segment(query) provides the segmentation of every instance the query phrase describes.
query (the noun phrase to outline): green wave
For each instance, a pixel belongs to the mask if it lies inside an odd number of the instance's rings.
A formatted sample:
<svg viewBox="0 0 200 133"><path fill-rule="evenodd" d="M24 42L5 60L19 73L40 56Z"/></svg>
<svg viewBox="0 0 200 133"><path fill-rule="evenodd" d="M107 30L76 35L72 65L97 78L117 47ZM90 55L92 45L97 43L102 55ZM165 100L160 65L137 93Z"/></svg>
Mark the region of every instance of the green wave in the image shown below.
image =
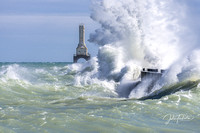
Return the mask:
<svg viewBox="0 0 200 133"><path fill-rule="evenodd" d="M167 95L173 94L177 92L183 90L181 91L186 91L196 88L200 82L200 80L195 80L197 81L185 81L174 84L169 86L165 86L160 89L155 91L149 95L147 96L145 96L139 99L140 100L155 99L159 99Z"/></svg>

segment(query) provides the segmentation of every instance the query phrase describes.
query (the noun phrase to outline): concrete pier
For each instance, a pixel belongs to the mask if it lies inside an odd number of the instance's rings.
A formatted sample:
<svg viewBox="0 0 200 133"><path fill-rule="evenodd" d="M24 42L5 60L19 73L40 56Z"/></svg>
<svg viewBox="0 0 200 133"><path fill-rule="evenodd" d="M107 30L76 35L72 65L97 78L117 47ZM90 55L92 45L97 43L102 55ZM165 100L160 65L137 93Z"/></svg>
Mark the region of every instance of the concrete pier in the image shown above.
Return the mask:
<svg viewBox="0 0 200 133"><path fill-rule="evenodd" d="M73 62L76 63L77 63L77 61L81 58L85 59L86 61L90 60L90 54L86 55L78 55L74 54L73 58Z"/></svg>

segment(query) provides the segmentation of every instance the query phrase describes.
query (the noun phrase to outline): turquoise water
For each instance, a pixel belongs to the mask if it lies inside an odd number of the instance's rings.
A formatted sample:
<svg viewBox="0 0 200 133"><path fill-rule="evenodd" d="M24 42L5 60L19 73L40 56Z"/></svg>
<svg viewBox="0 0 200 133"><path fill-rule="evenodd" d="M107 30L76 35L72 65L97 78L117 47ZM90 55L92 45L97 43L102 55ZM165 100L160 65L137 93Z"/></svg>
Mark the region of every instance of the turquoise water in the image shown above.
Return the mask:
<svg viewBox="0 0 200 133"><path fill-rule="evenodd" d="M53 132L82 133L106 133L111 132L115 133L162 132L200 132L200 107L199 103L200 99L200 90L198 87L198 81L192 83L190 90L186 91L179 91L173 94L165 96L160 99L149 100L141 100L120 98L113 88L109 86L110 82L108 80L105 84L97 82L91 82L87 84L76 84L80 74L70 68L70 63L0 63L0 132L10 133L15 132L19 133L36 132L55 133ZM167 89L174 89L182 87L189 82L184 82L173 86ZM114 84L115 89L117 84Z"/></svg>

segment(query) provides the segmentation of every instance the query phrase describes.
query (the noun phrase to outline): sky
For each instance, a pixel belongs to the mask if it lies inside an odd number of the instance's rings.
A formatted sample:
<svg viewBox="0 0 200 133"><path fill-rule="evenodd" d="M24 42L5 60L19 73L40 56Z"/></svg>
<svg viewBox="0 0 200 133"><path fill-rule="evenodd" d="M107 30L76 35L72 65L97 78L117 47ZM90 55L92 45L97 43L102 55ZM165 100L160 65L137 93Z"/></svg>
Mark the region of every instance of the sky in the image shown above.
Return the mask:
<svg viewBox="0 0 200 133"><path fill-rule="evenodd" d="M80 23L84 23L86 30L86 44L89 50L89 52L92 56L96 56L98 49L97 45L89 43L87 40L89 39L89 34L95 30L98 26L90 17L90 0L0 0L0 62L73 62L73 55L78 44L78 27Z"/></svg>
<svg viewBox="0 0 200 133"><path fill-rule="evenodd" d="M78 27L80 23L84 23L86 28L86 40L89 40L89 34L100 26L89 17L91 12L90 7L91 5L90 0L0 0L0 62L72 62L73 55L78 44ZM191 25L191 30L195 32L198 39L200 34L200 27L199 23L200 19L200 0L180 0L188 6L188 18L186 23ZM89 52L92 56L96 56L98 51L98 45L90 43L86 41L86 44L89 50ZM196 40L200 41L200 39Z"/></svg>

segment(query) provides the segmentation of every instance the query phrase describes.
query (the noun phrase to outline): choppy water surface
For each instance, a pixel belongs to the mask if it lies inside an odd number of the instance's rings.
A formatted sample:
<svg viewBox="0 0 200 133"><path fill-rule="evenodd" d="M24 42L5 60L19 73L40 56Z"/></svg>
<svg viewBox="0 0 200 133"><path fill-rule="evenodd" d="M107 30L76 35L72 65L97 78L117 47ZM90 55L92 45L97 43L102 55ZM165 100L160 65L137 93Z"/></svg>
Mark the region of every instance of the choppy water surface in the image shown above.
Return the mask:
<svg viewBox="0 0 200 133"><path fill-rule="evenodd" d="M119 98L117 93L110 86L96 83L92 83L85 85L76 84L77 73L70 70L67 63L1 63L0 68L0 132L18 132L22 133L29 132L79 132L86 133L103 132L152 132L196 132L200 131L200 107L199 103L200 99L200 92L197 86L188 91L180 91L174 94L162 97L161 99L149 100L139 100Z"/></svg>

